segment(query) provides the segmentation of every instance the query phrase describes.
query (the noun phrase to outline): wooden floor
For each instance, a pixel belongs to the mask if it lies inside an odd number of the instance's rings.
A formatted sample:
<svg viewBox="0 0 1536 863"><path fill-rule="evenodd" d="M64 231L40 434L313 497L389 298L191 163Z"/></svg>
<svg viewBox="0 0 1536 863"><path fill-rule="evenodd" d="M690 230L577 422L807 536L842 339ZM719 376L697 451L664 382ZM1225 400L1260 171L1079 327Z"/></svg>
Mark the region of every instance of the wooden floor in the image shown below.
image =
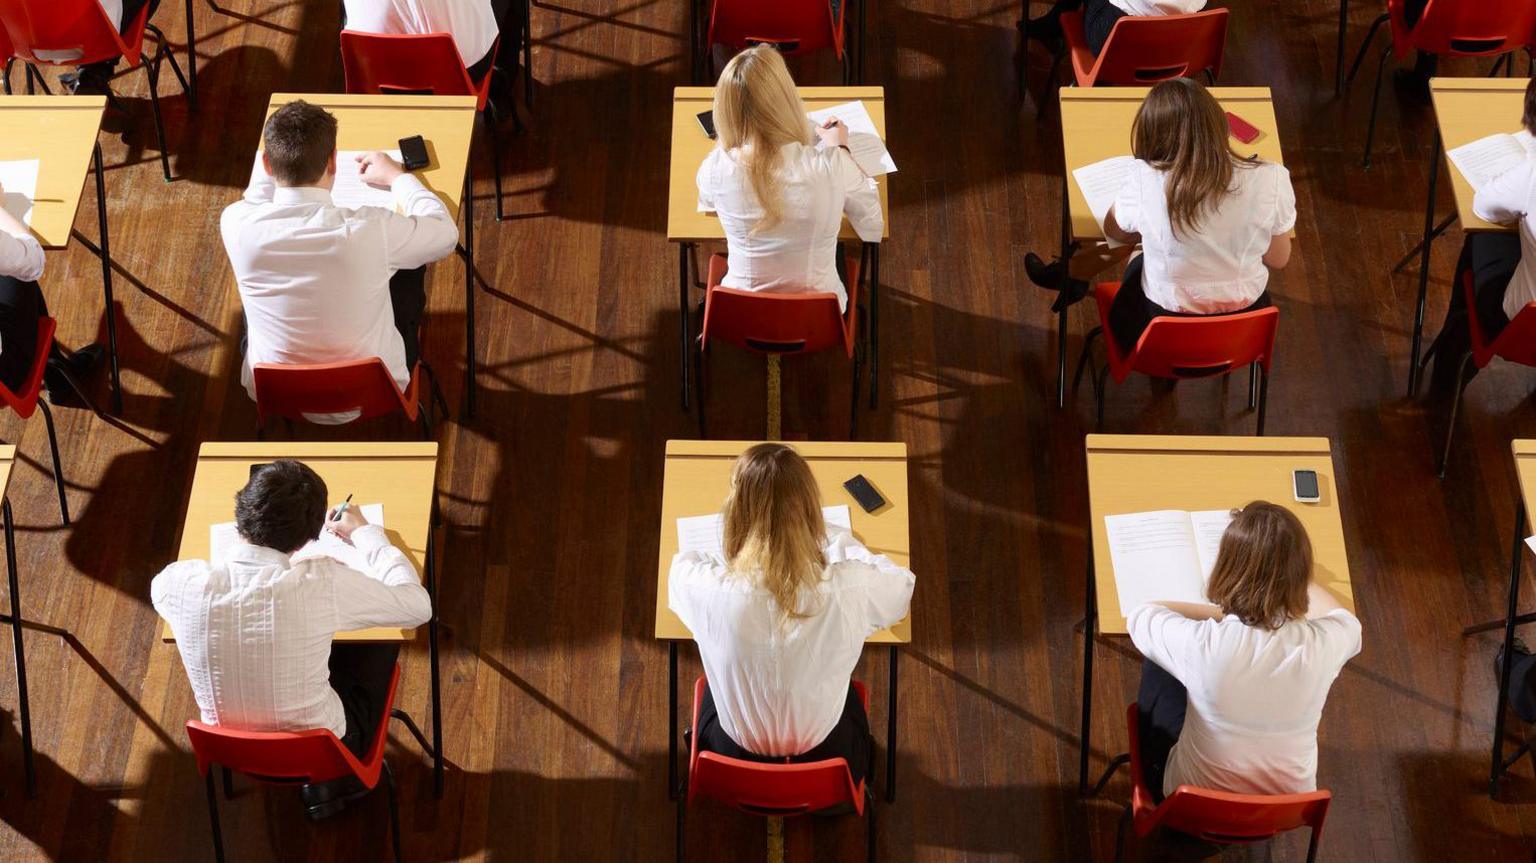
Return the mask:
<svg viewBox="0 0 1536 863"><path fill-rule="evenodd" d="M678 406L675 253L663 234L671 88L686 81L685 2L552 0L534 8L536 102L523 137L504 136L509 219L492 221L489 181L478 186L480 418L442 428L444 695L449 774L444 799L432 799L427 761L403 733L390 748L402 775L406 860L663 860L673 853L673 809L665 794L667 651L651 637L663 443L697 431ZM870 9L870 82L886 86L890 146L902 170L891 179L891 237L884 254L883 372L879 410L860 416L862 438L905 441L911 454L915 640L902 657L899 799L879 812L884 860L1110 860L1125 780L1091 803L1076 797L1086 505L1082 436L1092 420L1088 394L1056 410L1050 297L1024 280L1023 253L1053 250L1060 227L1060 139L1054 100L1021 99L1013 84L1017 5L988 0L885 0ZM1512 511L1509 439L1536 435L1527 369L1495 367L1472 384L1448 479L1433 477L1444 413L1403 397L1415 272L1388 273L1421 229L1432 117L1385 89L1376 167L1360 170L1370 72L1341 100L1332 95L1335 4L1234 2L1223 83L1272 85L1299 209L1297 256L1274 285L1283 320L1268 430L1331 437L1366 648L1337 681L1322 725L1320 783L1334 791L1323 861L1518 861L1536 849L1536 780L1522 763L1499 804L1485 796L1494 637L1460 638L1460 627L1501 613ZM223 12L199 1L202 110L193 116L170 75L162 79L176 182L160 179L142 72L124 72L117 85L140 110L125 132L103 133L127 400L121 425L73 409L58 412L76 523L62 530L52 496L42 424L0 418L0 437L20 441L27 464L12 478L40 778L39 800L23 796L12 674L0 670L0 860L210 860L203 792L181 727L195 709L175 651L158 642L147 584L175 553L198 443L251 437L255 411L235 379L236 304L216 218L242 187L269 92L337 90L336 2L222 0ZM382 798L320 825L307 822L294 793L242 785L222 812L235 860L381 860L389 848ZM1194 382L1170 392L1136 380L1111 392L1108 431L1249 433L1240 387ZM845 367L831 362L786 363L784 429L790 439L837 439L848 423ZM44 285L66 346L98 338L103 326L98 263L80 246L51 255ZM765 421L762 363L719 351L712 366L711 434L759 438ZM450 259L433 270L427 355L462 406L463 264ZM1099 644L1094 769L1125 744L1118 716L1134 692L1138 663L1126 642ZM689 818L692 860L755 860L767 851L763 822L703 803ZM861 860L864 830L852 819L806 819L787 827L790 860ZM428 715L425 641L406 651L401 702L421 720ZM1437 329L1459 231L1436 244L1429 330ZM885 657L872 652L858 673L874 687L873 717L883 746ZM185 43L182 4L168 1L157 18L178 47ZM388 423L345 431L368 439L409 436L406 427ZM1355 3L1351 47L1379 8ZM88 187L77 226L93 238L95 195ZM1027 59L1037 95L1049 61L1036 50ZM1071 350L1091 324L1081 307L1072 321ZM1301 860L1300 844L1279 842L1275 859ZM699 669L685 649L684 680Z"/></svg>

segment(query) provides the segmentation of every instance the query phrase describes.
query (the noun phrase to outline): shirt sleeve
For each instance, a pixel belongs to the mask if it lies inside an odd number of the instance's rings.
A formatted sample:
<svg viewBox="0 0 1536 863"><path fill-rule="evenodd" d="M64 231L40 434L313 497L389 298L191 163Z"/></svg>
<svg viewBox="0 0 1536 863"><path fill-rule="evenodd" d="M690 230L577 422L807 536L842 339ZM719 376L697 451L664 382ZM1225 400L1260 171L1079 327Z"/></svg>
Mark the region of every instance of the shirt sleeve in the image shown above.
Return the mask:
<svg viewBox="0 0 1536 863"><path fill-rule="evenodd" d="M1507 224L1517 221L1531 210L1533 177L1536 179L1535 160L1528 158L1525 162L1499 175L1474 194L1473 209L1475 214L1486 221L1499 224Z"/></svg>
<svg viewBox="0 0 1536 863"><path fill-rule="evenodd" d="M392 269L412 269L436 261L453 252L458 242L458 229L447 209L437 195L429 190L413 174L405 173L394 180L391 189L397 203L405 215L389 211L385 217L388 263Z"/></svg>
<svg viewBox="0 0 1536 863"><path fill-rule="evenodd" d="M1200 629L1213 622L1192 620L1164 606L1156 604L1144 604L1132 610L1127 619L1127 629L1133 643L1142 655L1181 681L1186 680L1189 648L1196 640Z"/></svg>
<svg viewBox="0 0 1536 863"><path fill-rule="evenodd" d="M826 549L829 565L839 568L840 579L856 580L860 598L857 607L868 635L897 623L907 616L915 587L915 575L909 570L895 563L885 556L871 552L846 531L837 531Z"/></svg>
<svg viewBox="0 0 1536 863"><path fill-rule="evenodd" d="M703 213L711 213L716 211L714 180L714 162L719 152L718 148L710 153L702 162L696 174L696 184L698 192L697 211Z"/></svg>
<svg viewBox="0 0 1536 863"><path fill-rule="evenodd" d="M1341 666L1360 653L1363 645L1361 622L1348 609L1340 608L1307 622L1317 631L1320 632L1331 651L1337 664Z"/></svg>
<svg viewBox="0 0 1536 863"><path fill-rule="evenodd" d="M243 194L243 200L254 204L267 203L273 201L276 184L263 165L260 152L258 151L253 167L251 176L248 185Z"/></svg>
<svg viewBox="0 0 1536 863"><path fill-rule="evenodd" d="M699 594L717 584L719 580L718 570L723 564L715 556L697 551L681 552L674 556L668 576L668 607L690 631L697 634L705 631L709 623L696 600Z"/></svg>
<svg viewBox="0 0 1536 863"><path fill-rule="evenodd" d="M877 182L866 175L848 152L839 147L831 149L831 154L834 176L844 195L843 211L859 238L864 242L877 243L881 242L884 225Z"/></svg>
<svg viewBox="0 0 1536 863"><path fill-rule="evenodd" d="M1268 169L1275 171L1276 195L1276 206L1270 231L1272 237L1288 233L1294 229L1297 218L1295 194L1288 169L1277 164Z"/></svg>
<svg viewBox="0 0 1536 863"><path fill-rule="evenodd" d="M1141 185L1143 172L1151 168L1138 159L1132 164L1131 169L1127 172L1125 181L1114 201L1111 209L1116 223L1123 232L1135 234L1141 232Z"/></svg>
<svg viewBox="0 0 1536 863"><path fill-rule="evenodd" d="M369 571L363 574L330 559L317 559L314 565L331 568L331 582L335 595L336 631L348 631L372 627L415 627L426 623L432 615L431 600L410 560L390 542L382 526L365 525L352 532L351 541L364 555Z"/></svg>
<svg viewBox="0 0 1536 863"><path fill-rule="evenodd" d="M35 281L42 276L45 265L45 255L40 243L29 233L16 235L0 229L0 275L6 276L27 282Z"/></svg>

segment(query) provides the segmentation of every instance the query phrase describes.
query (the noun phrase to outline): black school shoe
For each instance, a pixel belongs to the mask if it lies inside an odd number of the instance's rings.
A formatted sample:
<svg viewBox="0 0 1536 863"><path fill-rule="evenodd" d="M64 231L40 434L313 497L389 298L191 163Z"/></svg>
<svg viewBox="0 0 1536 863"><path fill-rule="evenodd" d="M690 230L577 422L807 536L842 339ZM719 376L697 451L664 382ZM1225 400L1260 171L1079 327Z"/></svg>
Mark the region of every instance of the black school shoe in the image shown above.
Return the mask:
<svg viewBox="0 0 1536 863"><path fill-rule="evenodd" d="M1047 264L1035 252L1026 253L1025 262L1026 272L1031 281L1037 286L1047 290L1056 291L1060 294L1052 306L1052 311L1058 313L1079 301L1087 294L1089 285L1086 281L1068 277L1064 263L1059 259Z"/></svg>
<svg viewBox="0 0 1536 863"><path fill-rule="evenodd" d="M67 356L56 347L48 359L44 374L45 395L51 405L65 405L77 403L79 399L65 372L78 382L83 380L100 365L104 357L104 348L97 344L91 344L79 349Z"/></svg>
<svg viewBox="0 0 1536 863"><path fill-rule="evenodd" d="M315 821L323 820L334 816L346 809L348 805L367 796L371 789L366 788L356 777L349 776L323 783L304 784L299 791L305 804L308 817Z"/></svg>

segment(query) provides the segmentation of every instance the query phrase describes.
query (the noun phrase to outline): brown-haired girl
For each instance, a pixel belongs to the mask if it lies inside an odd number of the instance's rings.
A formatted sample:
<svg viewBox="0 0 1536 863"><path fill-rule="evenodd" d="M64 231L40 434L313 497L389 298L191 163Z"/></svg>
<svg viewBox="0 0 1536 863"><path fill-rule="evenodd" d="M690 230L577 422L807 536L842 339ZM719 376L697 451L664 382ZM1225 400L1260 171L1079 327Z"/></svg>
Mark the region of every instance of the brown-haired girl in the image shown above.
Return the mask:
<svg viewBox="0 0 1536 863"><path fill-rule="evenodd" d="M848 531L824 525L819 489L806 461L787 445L768 443L752 446L738 459L723 512L723 555L696 551L679 553L671 563L668 604L694 635L709 683L699 709L697 748L727 756L760 761L811 761L845 757L856 782L865 776L871 751L867 715L849 683L866 637L905 618L915 583L913 573L864 548Z"/></svg>
<svg viewBox="0 0 1536 863"><path fill-rule="evenodd" d="M1207 590L1211 605L1175 602L1148 603L1131 611L1127 620L1130 638L1146 659L1139 695L1141 748L1147 783L1159 800L1182 784L1237 793L1280 794L1308 792L1316 789L1317 757L1316 733L1327 692L1342 668L1361 648L1360 621L1312 579L1312 546L1299 520L1288 509L1258 500L1236 511L1222 538Z"/></svg>

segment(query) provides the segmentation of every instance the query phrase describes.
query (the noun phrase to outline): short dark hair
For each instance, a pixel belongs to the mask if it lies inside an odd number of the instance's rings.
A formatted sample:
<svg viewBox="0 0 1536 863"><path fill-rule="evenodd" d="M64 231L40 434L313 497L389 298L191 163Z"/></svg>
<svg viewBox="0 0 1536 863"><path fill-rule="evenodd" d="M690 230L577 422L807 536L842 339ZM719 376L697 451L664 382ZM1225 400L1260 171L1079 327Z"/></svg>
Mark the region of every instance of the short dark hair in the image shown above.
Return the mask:
<svg viewBox="0 0 1536 863"><path fill-rule="evenodd" d="M281 185L301 185L315 182L324 176L327 165L336 148L337 122L334 116L322 108L300 99L283 105L268 118L263 131L264 147L273 177Z"/></svg>
<svg viewBox="0 0 1536 863"><path fill-rule="evenodd" d="M245 486L235 496L236 527L242 538L249 543L287 553L295 551L319 536L327 509L327 488L322 478L301 461L282 459L256 468Z"/></svg>
<svg viewBox="0 0 1536 863"><path fill-rule="evenodd" d="M1525 93L1522 122L1524 129L1536 136L1536 78L1532 78L1528 84Z"/></svg>

